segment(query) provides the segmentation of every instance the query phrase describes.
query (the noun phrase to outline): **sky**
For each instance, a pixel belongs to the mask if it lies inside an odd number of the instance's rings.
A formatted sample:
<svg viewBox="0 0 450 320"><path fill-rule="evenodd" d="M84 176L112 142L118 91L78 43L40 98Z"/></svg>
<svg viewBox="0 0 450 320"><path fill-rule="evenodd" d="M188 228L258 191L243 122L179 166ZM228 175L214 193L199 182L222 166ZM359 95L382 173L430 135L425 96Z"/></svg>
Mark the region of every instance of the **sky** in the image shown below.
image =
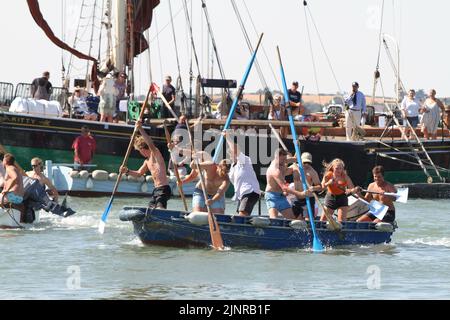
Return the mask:
<svg viewBox="0 0 450 320"><path fill-rule="evenodd" d="M256 45L258 37L255 31L264 32L263 45L257 57L269 88L276 89L280 80L276 46L280 46L288 83L296 80L305 87L305 93L335 93L340 90L350 92L352 81L360 82L360 90L370 96L373 92L373 75L377 62L379 43L379 32L383 0L308 0L307 22L303 3L299 0L235 0L252 43ZM384 0L383 31L398 41L400 49L400 73L406 88L425 89L435 88L440 96L450 96L450 68L447 14L450 10L450 1L438 0ZM61 50L51 43L34 22L24 1L1 1L0 20L2 46L0 53L0 81L13 83L30 82L46 70L50 71L53 86L61 86ZM240 82L250 59L250 54L230 0L205 0L211 20L211 24L226 77ZM153 24L150 30L151 70L153 81L160 83L164 75L171 75L174 79L178 75L168 0L161 0L161 4L155 9ZM73 38L78 21L80 0L41 0L40 4L45 17L57 35L61 35L64 24L67 39ZM171 0L183 83L187 92L189 85L190 47L182 0ZM194 35L203 77L208 76L208 33L201 6L201 0L188 0L188 6L193 8L193 20ZM136 88L138 93L145 93L149 83L148 53L144 53L136 61ZM393 96L395 79L386 51L382 47L380 65L384 90L387 96ZM254 67L246 85L246 91L255 91L261 88L261 81ZM397 51L394 42L389 41L390 50L397 64ZM62 24L62 3L66 3L67 16ZM327 60L327 54L336 78L336 82ZM314 57L317 79L313 67L311 52ZM80 71L86 68L83 63L78 62ZM215 64L214 76L218 78L219 72ZM312 37L308 38L307 25ZM320 39L326 48L323 52ZM198 74L194 64L194 76ZM320 37L316 33L315 25L319 31ZM65 55L66 65L69 58ZM377 94L382 94L379 88Z"/></svg>

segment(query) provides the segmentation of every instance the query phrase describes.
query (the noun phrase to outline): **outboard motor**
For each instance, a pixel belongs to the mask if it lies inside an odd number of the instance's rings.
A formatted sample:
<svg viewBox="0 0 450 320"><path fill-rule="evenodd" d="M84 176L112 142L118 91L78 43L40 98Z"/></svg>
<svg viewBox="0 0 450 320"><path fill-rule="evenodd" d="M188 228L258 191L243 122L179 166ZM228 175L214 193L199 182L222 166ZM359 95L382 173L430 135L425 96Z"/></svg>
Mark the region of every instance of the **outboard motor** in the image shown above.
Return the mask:
<svg viewBox="0 0 450 320"><path fill-rule="evenodd" d="M32 179L28 177L24 177L23 181L24 185L24 190L25 220L33 222L35 218L35 210L43 209L47 212L51 212L52 213L63 217L67 217L76 213L76 212L71 209L66 207L65 204L61 205L49 198L44 186L41 185L38 180Z"/></svg>

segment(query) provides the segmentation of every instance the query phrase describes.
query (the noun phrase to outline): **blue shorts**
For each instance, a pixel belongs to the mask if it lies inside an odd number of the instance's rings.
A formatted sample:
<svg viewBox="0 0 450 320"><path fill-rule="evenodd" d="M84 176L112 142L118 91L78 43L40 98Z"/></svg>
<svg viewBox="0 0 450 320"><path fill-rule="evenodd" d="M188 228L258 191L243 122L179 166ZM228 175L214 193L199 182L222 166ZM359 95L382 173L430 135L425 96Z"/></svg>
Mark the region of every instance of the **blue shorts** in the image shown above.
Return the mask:
<svg viewBox="0 0 450 320"><path fill-rule="evenodd" d="M417 128L417 127L419 123L419 117L417 116L415 117L407 117L407 118L409 122L413 128Z"/></svg>
<svg viewBox="0 0 450 320"><path fill-rule="evenodd" d="M6 192L6 199L2 199L2 202L6 202L5 200L10 203L13 204L17 204L17 205L22 203L23 201L23 197L17 195L12 192L8 192L7 194Z"/></svg>
<svg viewBox="0 0 450 320"><path fill-rule="evenodd" d="M206 208L206 204L204 198L203 191L197 188L196 188L193 193L192 197L192 203L193 207L195 207ZM220 209L225 210L225 197L223 196L222 198L217 201L214 201L210 207L210 209ZM208 195L208 199L210 199L215 195Z"/></svg>
<svg viewBox="0 0 450 320"><path fill-rule="evenodd" d="M281 212L287 209L291 208L291 206L287 200L286 195L285 197L282 193L272 192L265 192L265 197L266 203L268 210L273 209L273 208Z"/></svg>

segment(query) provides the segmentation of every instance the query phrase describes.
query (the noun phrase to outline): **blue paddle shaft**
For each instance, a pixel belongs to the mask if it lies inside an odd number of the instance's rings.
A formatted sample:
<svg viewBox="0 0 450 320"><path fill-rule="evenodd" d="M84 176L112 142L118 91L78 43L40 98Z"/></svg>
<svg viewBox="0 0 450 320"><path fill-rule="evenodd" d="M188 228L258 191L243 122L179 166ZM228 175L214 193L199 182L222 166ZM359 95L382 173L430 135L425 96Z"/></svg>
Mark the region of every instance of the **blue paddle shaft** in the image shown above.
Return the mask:
<svg viewBox="0 0 450 320"><path fill-rule="evenodd" d="M299 166L299 170L301 175L303 188L306 192L308 189L306 182L306 177L301 159L301 152L295 127L290 104L289 93L287 87L284 69L281 59L281 55L277 46L281 72L282 83L284 94L285 105L287 109L293 141L297 157L297 161ZM307 208L314 239L313 245L314 249L320 251L324 249L318 237L316 232L313 213L309 197L306 197Z"/></svg>
<svg viewBox="0 0 450 320"><path fill-rule="evenodd" d="M249 63L239 87L237 94L234 100L232 105L223 130L224 131L229 129L232 120L239 101L239 98L243 92L246 83L253 65L264 34L261 34L258 43ZM217 163L224 141L224 136L220 135L219 142L215 150L213 161Z"/></svg>

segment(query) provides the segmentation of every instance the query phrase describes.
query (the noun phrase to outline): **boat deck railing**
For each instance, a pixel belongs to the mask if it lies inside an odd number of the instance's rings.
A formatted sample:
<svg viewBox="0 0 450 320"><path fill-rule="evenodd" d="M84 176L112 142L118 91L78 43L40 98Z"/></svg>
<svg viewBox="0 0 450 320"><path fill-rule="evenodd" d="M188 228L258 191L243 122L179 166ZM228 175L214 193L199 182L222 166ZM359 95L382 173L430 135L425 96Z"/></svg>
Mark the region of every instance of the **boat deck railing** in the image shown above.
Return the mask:
<svg viewBox="0 0 450 320"><path fill-rule="evenodd" d="M12 101L13 101L14 96L14 86L12 83L0 82L0 106L10 106Z"/></svg>

